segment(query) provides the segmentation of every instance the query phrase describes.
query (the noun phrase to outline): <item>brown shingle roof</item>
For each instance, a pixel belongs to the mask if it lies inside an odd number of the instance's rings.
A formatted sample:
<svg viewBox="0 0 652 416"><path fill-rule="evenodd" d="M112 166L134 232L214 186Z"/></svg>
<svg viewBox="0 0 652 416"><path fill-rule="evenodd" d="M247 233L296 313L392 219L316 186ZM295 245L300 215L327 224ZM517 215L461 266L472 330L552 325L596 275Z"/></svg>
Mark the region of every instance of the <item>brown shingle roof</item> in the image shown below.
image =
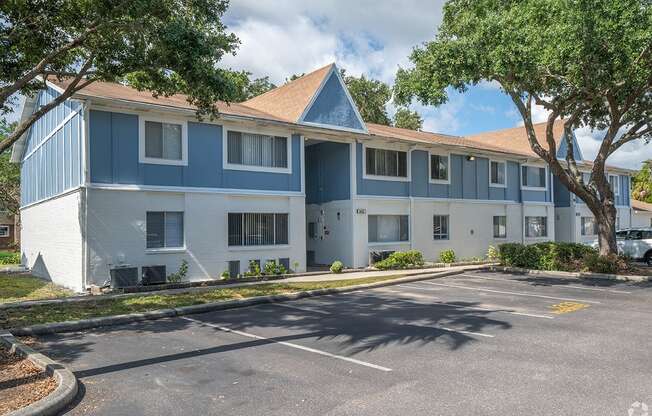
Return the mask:
<svg viewBox="0 0 652 416"><path fill-rule="evenodd" d="M502 149L506 152L524 155L531 157L540 158L531 149L524 126L500 130L486 132L468 136L465 138L471 141L477 143L489 144ZM544 149L549 149L545 138L546 132L546 122L534 124L534 129L538 140ZM557 120L553 127L553 131L556 143L556 149L558 149L563 135L563 120Z"/></svg>
<svg viewBox="0 0 652 416"><path fill-rule="evenodd" d="M633 199L631 201L631 205L634 210L638 211L642 211L651 212L652 214L652 204L641 201L640 201Z"/></svg>
<svg viewBox="0 0 652 416"><path fill-rule="evenodd" d="M275 116L286 121L293 122L297 122L324 80L335 64L332 63L314 71L286 84L244 102L243 105Z"/></svg>

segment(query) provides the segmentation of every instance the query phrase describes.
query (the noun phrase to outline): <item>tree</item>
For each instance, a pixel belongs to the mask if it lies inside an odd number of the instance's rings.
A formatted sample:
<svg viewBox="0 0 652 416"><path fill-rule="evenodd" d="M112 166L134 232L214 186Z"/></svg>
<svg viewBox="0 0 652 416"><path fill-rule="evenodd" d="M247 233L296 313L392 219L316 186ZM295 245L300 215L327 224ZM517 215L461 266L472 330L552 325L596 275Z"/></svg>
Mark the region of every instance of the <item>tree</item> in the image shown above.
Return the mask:
<svg viewBox="0 0 652 416"><path fill-rule="evenodd" d="M400 128L415 130L420 130L422 127L423 121L419 114L415 111L411 111L406 107L400 107L396 112L394 116L394 126Z"/></svg>
<svg viewBox="0 0 652 416"><path fill-rule="evenodd" d="M0 2L0 108L2 115L11 112L19 94L30 96L45 86L44 78L69 79L69 85L61 95L20 123L0 144L0 153L9 148L36 120L81 89L96 81L128 82L139 90L150 90L155 95L187 94L189 103L197 107L197 117L215 116L217 112L216 100L229 100L238 93L237 86L233 83L228 71L216 67L223 55L234 52L239 42L235 35L227 33L221 19L228 6L228 0L118 0L114 1L94 0L52 0L48 1L13 0Z"/></svg>
<svg viewBox="0 0 652 416"><path fill-rule="evenodd" d="M386 125L390 125L391 121L385 108L386 103L391 99L391 90L389 86L381 81L367 78L363 75L359 78L354 76L346 75L343 69L341 74L349 92L358 109L363 120L367 122Z"/></svg>
<svg viewBox="0 0 652 416"><path fill-rule="evenodd" d="M300 74L293 74L288 78L285 79L285 82L286 84L304 76L305 74L306 73L302 73Z"/></svg>
<svg viewBox="0 0 652 416"><path fill-rule="evenodd" d="M276 85L270 82L268 76L267 76L250 80L251 73L246 71L232 71L229 75L236 86L236 93L231 98L232 101L237 102L242 102L264 93L272 89L276 88Z"/></svg>
<svg viewBox="0 0 652 416"><path fill-rule="evenodd" d="M19 165L11 162L9 152L0 153L0 211L6 210L15 215L18 215L20 204L20 170ZM0 119L0 141L10 134L14 126L7 123L6 119Z"/></svg>
<svg viewBox="0 0 652 416"><path fill-rule="evenodd" d="M443 21L434 40L414 49L410 57L414 68L398 70L395 94L399 102L406 103L415 98L426 104L439 105L448 100L447 87L461 92L482 81L496 82L511 99L522 117L530 146L535 153L544 160L563 185L585 202L597 220L600 253L604 255L616 253L615 225L616 211L613 193L605 175L605 165L609 156L625 144L637 140L650 141L652 130L652 59L652 7L648 0L544 0L450 0L445 4ZM573 155L572 131L581 126L587 126L601 135L601 142L588 183L584 182ZM568 150L563 161L557 159L552 124L562 119ZM532 111L534 104L543 107L548 113L545 136L538 138L533 128Z"/></svg>
<svg viewBox="0 0 652 416"><path fill-rule="evenodd" d="M649 160L644 162L638 173L633 177L632 184L632 198L644 202L652 203L652 161Z"/></svg>

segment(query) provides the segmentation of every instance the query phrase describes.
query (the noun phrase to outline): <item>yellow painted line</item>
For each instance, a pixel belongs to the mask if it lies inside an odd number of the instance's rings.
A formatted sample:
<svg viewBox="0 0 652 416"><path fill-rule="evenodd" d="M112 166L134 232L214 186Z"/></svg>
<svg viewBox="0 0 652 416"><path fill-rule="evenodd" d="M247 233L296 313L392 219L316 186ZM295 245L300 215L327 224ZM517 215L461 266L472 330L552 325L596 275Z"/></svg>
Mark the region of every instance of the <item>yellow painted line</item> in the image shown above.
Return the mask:
<svg viewBox="0 0 652 416"><path fill-rule="evenodd" d="M590 306L587 304L575 302L562 302L557 304L550 306L552 313L557 314L563 314L573 312L584 309Z"/></svg>

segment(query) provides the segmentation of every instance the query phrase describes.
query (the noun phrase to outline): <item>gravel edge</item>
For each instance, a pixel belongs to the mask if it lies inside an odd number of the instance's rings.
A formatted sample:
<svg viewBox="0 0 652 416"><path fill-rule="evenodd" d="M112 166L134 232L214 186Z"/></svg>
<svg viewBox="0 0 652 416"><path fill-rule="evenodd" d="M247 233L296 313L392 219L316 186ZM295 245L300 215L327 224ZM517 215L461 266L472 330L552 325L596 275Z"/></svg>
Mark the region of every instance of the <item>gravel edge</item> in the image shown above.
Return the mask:
<svg viewBox="0 0 652 416"><path fill-rule="evenodd" d="M77 380L73 373L60 363L54 361L42 354L16 340L11 333L0 333L0 343L13 353L24 357L37 366L43 369L57 380L58 386L52 393L38 401L9 413L5 416L46 416L55 415L72 401L76 396L78 389Z"/></svg>
<svg viewBox="0 0 652 416"><path fill-rule="evenodd" d="M159 319L207 312L245 307L261 304L274 303L294 300L303 298L350 292L393 285L461 274L468 271L486 268L486 266L473 266L468 268L404 277L378 282L348 286L339 288L320 289L280 295L272 295L249 298L181 307L157 310L146 312L111 316L46 324L40 324L24 327L8 329L8 332L18 336L27 336L78 331L93 328L116 325L134 322Z"/></svg>

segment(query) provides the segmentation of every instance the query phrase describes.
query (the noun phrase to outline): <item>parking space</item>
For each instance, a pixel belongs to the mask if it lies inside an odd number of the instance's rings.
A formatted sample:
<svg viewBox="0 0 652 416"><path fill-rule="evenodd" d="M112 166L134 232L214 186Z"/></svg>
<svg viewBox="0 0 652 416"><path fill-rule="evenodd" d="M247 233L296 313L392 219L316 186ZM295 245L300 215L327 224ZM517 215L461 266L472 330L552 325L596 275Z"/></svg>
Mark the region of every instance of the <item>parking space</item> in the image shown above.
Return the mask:
<svg viewBox="0 0 652 416"><path fill-rule="evenodd" d="M78 400L67 414L268 415L390 415L404 413L431 415L550 415L625 414L634 401L652 402L652 352L649 347L652 334L652 286L646 285L484 273L473 273L349 293L107 328L88 332L42 337L40 346L75 370L82 387Z"/></svg>

